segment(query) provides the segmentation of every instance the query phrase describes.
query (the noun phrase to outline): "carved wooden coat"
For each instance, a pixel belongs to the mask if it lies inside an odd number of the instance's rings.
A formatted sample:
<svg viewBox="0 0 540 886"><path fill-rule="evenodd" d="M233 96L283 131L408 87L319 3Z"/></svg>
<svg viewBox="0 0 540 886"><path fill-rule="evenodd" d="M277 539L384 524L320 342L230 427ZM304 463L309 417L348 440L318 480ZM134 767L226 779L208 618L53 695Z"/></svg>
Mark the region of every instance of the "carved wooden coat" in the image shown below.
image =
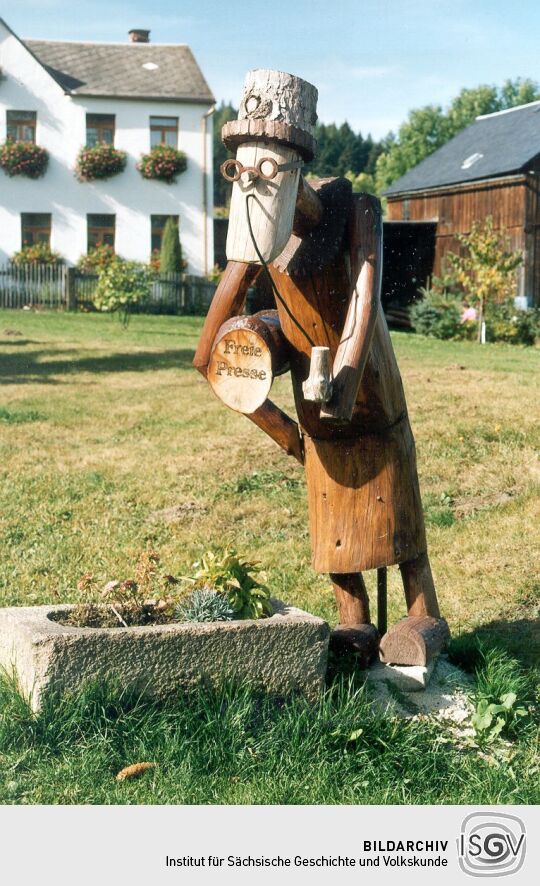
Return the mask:
<svg viewBox="0 0 540 886"><path fill-rule="evenodd" d="M290 345L289 358L298 419L303 437L313 561L316 572L351 573L412 560L427 549L417 474L414 442L410 428L402 384L380 301L356 307L365 312L372 325L371 341L350 421L346 422L332 417L331 402L328 409L303 399L302 383L308 376L312 344L329 346L334 369L350 304L354 302L354 291L362 248L359 238L362 216L370 209L370 197L352 195L340 179L319 184L319 195L326 207L321 225L303 237L293 237L270 271L283 302L276 302L283 332ZM345 384L336 371L335 385Z"/></svg>

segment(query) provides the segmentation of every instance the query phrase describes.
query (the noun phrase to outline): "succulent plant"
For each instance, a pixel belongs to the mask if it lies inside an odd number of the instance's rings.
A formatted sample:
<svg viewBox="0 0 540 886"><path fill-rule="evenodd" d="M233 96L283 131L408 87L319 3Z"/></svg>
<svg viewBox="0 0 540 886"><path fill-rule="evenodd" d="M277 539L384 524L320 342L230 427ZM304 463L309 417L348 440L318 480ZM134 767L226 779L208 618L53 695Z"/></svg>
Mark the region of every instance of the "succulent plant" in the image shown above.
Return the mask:
<svg viewBox="0 0 540 886"><path fill-rule="evenodd" d="M222 594L207 587L195 590L176 607L175 614L177 620L183 622L220 622L233 620L235 613L227 598Z"/></svg>

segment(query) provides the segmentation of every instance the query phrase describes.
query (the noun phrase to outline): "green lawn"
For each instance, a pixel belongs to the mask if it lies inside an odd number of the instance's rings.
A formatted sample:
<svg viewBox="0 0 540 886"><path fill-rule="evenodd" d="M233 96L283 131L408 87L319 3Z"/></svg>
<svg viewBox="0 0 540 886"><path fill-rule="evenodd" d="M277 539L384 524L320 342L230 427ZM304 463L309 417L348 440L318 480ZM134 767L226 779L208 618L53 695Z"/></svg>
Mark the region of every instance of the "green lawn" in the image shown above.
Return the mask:
<svg viewBox="0 0 540 886"><path fill-rule="evenodd" d="M261 561L274 594L335 622L336 614L328 579L311 571L303 470L246 420L222 407L190 364L202 321L198 318L135 316L127 329L107 316L1 311L0 316L0 469L1 605L77 600L77 579L89 570L103 581L131 577L137 556L150 543L159 551L165 571L183 575L200 552L218 543L232 543L244 556ZM533 736L528 726L512 744L511 761L494 764L471 752L448 751L428 725L376 721L340 682L313 721L298 701L283 707L237 694L233 700L205 697L158 707L126 699L73 701L61 714L29 718L7 692L0 735L0 798L8 802L476 802L474 791L486 802L530 802L535 781ZM441 605L455 637L454 654L472 665L477 638L530 668L538 660L539 543L538 539L539 349L441 342L396 333L394 341L407 392L418 457L431 557ZM143 753L161 766L133 785L116 786L111 774ZM390 570L390 618L405 614L396 570ZM287 377L276 382L272 396L285 408L293 410ZM352 744L345 740L348 727L360 722L365 736ZM420 780L411 759L420 742L425 750Z"/></svg>

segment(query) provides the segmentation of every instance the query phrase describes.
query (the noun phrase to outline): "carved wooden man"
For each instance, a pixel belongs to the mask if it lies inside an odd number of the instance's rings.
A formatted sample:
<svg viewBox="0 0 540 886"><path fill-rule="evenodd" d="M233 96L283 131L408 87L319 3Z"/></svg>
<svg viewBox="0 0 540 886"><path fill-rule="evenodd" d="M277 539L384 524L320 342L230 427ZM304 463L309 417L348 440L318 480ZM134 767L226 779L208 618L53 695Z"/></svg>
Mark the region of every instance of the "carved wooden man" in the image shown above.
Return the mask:
<svg viewBox="0 0 540 886"><path fill-rule="evenodd" d="M314 156L317 91L310 83L279 71L257 70L247 74L238 119L223 126L222 139L237 158L223 164L222 173L233 182L227 248L228 263L206 319L194 362L224 402L243 413L305 466L314 570L331 574L342 626L370 625L369 603L362 572L399 563L410 618L402 632L415 627L420 635L443 629L428 557L414 447L402 384L380 301L382 226L379 200L368 195L353 195L349 181L338 178L305 183L299 168ZM270 275L278 311L240 318L247 291L263 268ZM273 376L290 368L299 423L280 411L267 397ZM333 378L314 380L309 368L320 347L328 348ZM388 661L397 658L389 643Z"/></svg>

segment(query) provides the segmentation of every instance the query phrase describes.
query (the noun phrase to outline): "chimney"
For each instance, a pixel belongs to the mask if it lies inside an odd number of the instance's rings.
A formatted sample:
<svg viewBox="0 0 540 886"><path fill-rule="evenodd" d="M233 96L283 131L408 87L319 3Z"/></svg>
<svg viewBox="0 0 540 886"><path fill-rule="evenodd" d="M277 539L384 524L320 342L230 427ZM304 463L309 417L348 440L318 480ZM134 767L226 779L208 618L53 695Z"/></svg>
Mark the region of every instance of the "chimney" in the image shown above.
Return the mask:
<svg viewBox="0 0 540 886"><path fill-rule="evenodd" d="M150 41L149 36L151 31L142 29L131 29L128 33L130 42L135 43L149 43Z"/></svg>

